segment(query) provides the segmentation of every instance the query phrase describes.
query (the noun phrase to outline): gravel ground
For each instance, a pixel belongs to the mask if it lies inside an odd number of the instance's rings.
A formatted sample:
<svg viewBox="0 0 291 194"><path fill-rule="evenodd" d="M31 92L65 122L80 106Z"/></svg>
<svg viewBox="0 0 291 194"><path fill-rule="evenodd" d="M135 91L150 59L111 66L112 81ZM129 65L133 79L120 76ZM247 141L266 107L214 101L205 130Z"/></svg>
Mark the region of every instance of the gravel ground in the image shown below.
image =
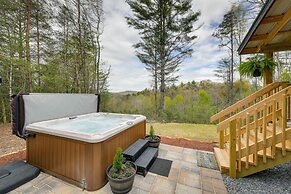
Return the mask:
<svg viewBox="0 0 291 194"><path fill-rule="evenodd" d="M223 179L227 189L230 194L234 193L237 194L263 194L267 193L274 194L274 193L279 194L291 194L291 162L288 162L261 172L251 175L247 177L237 179L233 179L227 176L228 175L223 175Z"/></svg>

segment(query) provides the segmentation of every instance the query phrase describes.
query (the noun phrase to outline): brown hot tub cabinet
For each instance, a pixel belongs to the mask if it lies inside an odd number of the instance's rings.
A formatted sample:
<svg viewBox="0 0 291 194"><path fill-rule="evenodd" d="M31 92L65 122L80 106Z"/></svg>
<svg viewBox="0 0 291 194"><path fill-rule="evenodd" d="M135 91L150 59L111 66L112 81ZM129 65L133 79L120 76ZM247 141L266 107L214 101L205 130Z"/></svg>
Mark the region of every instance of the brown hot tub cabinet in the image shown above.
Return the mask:
<svg viewBox="0 0 291 194"><path fill-rule="evenodd" d="M45 172L76 185L89 191L96 190L104 186L107 182L106 169L112 162L117 147L126 148L140 138L144 138L146 131L146 123L143 121L108 139L98 143L90 143L42 133L36 133L35 138L31 137L27 139L27 162L38 167Z"/></svg>

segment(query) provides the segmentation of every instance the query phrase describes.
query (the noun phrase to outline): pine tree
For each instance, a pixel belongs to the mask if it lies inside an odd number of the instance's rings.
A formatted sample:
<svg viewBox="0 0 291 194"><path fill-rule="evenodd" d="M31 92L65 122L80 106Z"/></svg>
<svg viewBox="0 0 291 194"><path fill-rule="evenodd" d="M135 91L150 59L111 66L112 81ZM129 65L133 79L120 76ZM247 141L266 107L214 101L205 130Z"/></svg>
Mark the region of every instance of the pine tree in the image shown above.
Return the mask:
<svg viewBox="0 0 291 194"><path fill-rule="evenodd" d="M138 30L140 35L140 42L135 45L137 51L137 55L141 61L146 64L146 68L151 72L154 82L155 89L158 87L157 80L159 81L160 101L159 106L159 110L163 112L164 108L164 100L167 84L171 84L176 81L178 77L175 73L179 70L179 67L185 58L190 57L193 51L193 47L194 41L197 37L193 35L194 27L194 23L199 19L200 12L194 12L192 9L191 0L183 0L179 1L169 0L160 0L156 1L146 0L129 0L127 1L134 15L131 17L126 17L128 25Z"/></svg>

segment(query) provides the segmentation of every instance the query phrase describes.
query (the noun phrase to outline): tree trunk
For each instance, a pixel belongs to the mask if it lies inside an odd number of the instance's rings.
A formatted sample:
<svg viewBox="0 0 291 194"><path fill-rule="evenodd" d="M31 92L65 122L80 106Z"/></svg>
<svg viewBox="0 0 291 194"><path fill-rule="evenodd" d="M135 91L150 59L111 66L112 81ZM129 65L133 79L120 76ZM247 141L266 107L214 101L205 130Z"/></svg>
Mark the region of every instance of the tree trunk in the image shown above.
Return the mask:
<svg viewBox="0 0 291 194"><path fill-rule="evenodd" d="M96 72L96 77L97 81L96 86L97 84L96 89L96 93L99 94L100 94L101 90L100 92L100 70L101 54L101 50L100 37L101 29L100 31L101 18L102 20L101 15L101 13L99 11L101 10L98 10L98 16L97 21L98 19L96 29L97 34L96 38L97 48L97 55Z"/></svg>
<svg viewBox="0 0 291 194"><path fill-rule="evenodd" d="M242 83L243 85L242 81L242 77L241 76L239 77L240 81L240 99L244 98L243 97L242 92L242 87L243 87ZM240 54L239 56L239 64L243 63L242 62L242 58Z"/></svg>
<svg viewBox="0 0 291 194"><path fill-rule="evenodd" d="M158 71L156 56L155 58L154 77L154 92L155 108L156 117L158 113L158 98L157 100L158 96L157 97L158 93ZM156 52L155 53L156 55Z"/></svg>
<svg viewBox="0 0 291 194"><path fill-rule="evenodd" d="M2 109L3 119L3 123L6 124L7 123L6 112L5 104L3 99L3 97L1 102L2 104Z"/></svg>
<svg viewBox="0 0 291 194"><path fill-rule="evenodd" d="M12 86L13 72L13 66L11 63L10 65L9 80L9 94L10 104L12 101L12 96L11 98L12 94ZM10 114L10 118L11 120L9 121L12 121L12 114Z"/></svg>
<svg viewBox="0 0 291 194"><path fill-rule="evenodd" d="M36 17L36 30L37 46L37 63L38 77L37 81L39 89L40 89L41 83L41 74L40 70L41 72L40 61L40 39L39 24L39 0L37 0L37 4Z"/></svg>
<svg viewBox="0 0 291 194"><path fill-rule="evenodd" d="M85 71L84 56L83 39L82 34L81 17L81 4L80 0L77 0L77 5L78 17L77 15L78 19L77 18L78 22L78 31L79 47L79 52L81 68L82 72L83 80L83 90L86 94L87 90L86 92L86 75Z"/></svg>
<svg viewBox="0 0 291 194"><path fill-rule="evenodd" d="M11 98L12 94L12 84L13 70L13 66L11 63L10 65L9 80L9 95Z"/></svg>
<svg viewBox="0 0 291 194"><path fill-rule="evenodd" d="M231 62L230 67L231 65L231 70L230 75L231 73L230 86L230 104L232 104L234 99L232 98L234 98L233 89L234 72L234 33L233 24L234 26L233 19L234 21L233 17L233 13L232 15L231 24L231 31L230 35L231 41L230 39L231 47Z"/></svg>
<svg viewBox="0 0 291 194"><path fill-rule="evenodd" d="M65 79L65 87L67 94L69 91L69 80L68 76L69 74L68 59L67 54L68 56L68 33L69 35L68 29L68 25L67 12L65 12L64 21L63 31L64 45L64 64L65 68L64 66L65 72L64 71Z"/></svg>
<svg viewBox="0 0 291 194"><path fill-rule="evenodd" d="M161 14L160 21L161 25L159 26L161 27L160 32L160 55L161 59L160 72L161 79L160 92L160 111L163 112L164 110L164 106L165 90L166 86L165 85L165 65L166 67L165 60L165 32L165 24L165 10L163 1L161 1L160 4L160 16Z"/></svg>
<svg viewBox="0 0 291 194"><path fill-rule="evenodd" d="M31 0L26 0L26 59L29 66L28 79L29 92L32 92L32 76L31 63L30 46L30 28L31 14L32 4Z"/></svg>
<svg viewBox="0 0 291 194"><path fill-rule="evenodd" d="M22 28L21 13L19 10L18 17L18 53L19 59L23 59L23 39Z"/></svg>
<svg viewBox="0 0 291 194"><path fill-rule="evenodd" d="M100 63L101 53L100 46L99 33L97 36L96 44L97 42L96 57L97 55L96 66L96 93L99 94L100 94Z"/></svg>

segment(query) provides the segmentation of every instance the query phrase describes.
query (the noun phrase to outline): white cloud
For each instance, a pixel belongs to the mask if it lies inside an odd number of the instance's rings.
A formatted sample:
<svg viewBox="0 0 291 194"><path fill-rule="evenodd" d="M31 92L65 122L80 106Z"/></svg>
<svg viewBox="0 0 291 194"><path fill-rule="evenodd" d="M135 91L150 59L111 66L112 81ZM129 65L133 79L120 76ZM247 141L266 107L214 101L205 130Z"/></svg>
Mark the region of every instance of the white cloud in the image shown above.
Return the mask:
<svg viewBox="0 0 291 194"><path fill-rule="evenodd" d="M187 82L193 80L198 81L198 82L203 80L207 80L209 79L213 81L221 81L216 77L214 75L214 70L217 69L213 66L210 66L206 67L202 67L198 70L194 71L185 71L182 76L181 79L182 82Z"/></svg>
<svg viewBox="0 0 291 194"><path fill-rule="evenodd" d="M129 7L125 1L106 0L104 3L105 21L104 28L104 32L102 36L102 43L104 48L102 54L102 59L109 65L111 65L110 86L110 91L141 90L150 86L151 78L141 62L136 57L132 45L139 40L138 32L131 28L129 28L124 17L131 13ZM186 82L191 80L200 81L204 79L209 79L217 81L214 75L214 69L220 59L225 56L225 52L221 51L218 47L217 40L211 36L214 30L213 24L217 24L221 22L223 16L230 7L230 0L193 0L193 7L195 11L200 10L201 12L201 16L197 25L204 23L201 28L194 33L199 36L194 47L195 51L192 58L189 59L183 63L179 71L180 81Z"/></svg>

